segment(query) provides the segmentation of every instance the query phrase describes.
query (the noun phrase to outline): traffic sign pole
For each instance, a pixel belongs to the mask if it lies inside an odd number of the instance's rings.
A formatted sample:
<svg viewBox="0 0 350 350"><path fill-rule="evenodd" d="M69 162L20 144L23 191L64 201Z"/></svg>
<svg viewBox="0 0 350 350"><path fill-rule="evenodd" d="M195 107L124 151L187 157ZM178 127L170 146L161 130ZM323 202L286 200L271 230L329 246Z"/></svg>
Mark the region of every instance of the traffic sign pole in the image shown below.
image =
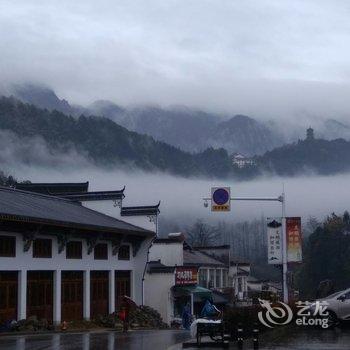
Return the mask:
<svg viewBox="0 0 350 350"><path fill-rule="evenodd" d="M285 205L286 199L284 191L283 191L282 195L278 197L240 197L230 198L230 201L277 201L281 203L282 209L282 256L283 276L282 280L283 290L283 299L284 303L288 303L289 301L288 285L287 280L288 269L287 258L287 245L286 222L286 210ZM204 206L207 208L209 200L211 202L213 198L203 198L204 202Z"/></svg>

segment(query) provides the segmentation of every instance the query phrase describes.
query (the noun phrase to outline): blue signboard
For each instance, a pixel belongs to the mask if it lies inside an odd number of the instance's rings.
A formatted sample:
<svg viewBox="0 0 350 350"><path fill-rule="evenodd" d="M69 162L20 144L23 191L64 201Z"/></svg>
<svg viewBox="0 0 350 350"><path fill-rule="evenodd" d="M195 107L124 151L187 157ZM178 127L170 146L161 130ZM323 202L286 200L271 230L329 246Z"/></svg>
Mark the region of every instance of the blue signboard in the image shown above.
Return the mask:
<svg viewBox="0 0 350 350"><path fill-rule="evenodd" d="M230 188L228 187L213 187L211 190L211 210L214 211L230 211L230 196L231 198L230 192Z"/></svg>

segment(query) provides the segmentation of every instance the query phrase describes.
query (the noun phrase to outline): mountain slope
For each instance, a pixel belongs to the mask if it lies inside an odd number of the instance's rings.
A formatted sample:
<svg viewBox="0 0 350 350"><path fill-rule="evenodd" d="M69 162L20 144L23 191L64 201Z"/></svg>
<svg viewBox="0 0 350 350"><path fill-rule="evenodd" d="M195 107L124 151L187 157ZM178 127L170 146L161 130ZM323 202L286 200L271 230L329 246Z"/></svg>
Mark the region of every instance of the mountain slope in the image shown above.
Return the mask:
<svg viewBox="0 0 350 350"><path fill-rule="evenodd" d="M31 84L25 84L23 85L16 85L12 87L12 93L15 97L23 102L32 104L38 106L39 108L43 108L47 109L51 111L56 110L66 114L74 114L75 110L67 101L63 99L59 99L55 92L49 88L35 85Z"/></svg>
<svg viewBox="0 0 350 350"><path fill-rule="evenodd" d="M165 143L156 141L152 137L132 132L106 118L93 116L87 117L83 115L78 118L71 117L57 111L52 112L38 108L32 105L22 103L13 98L1 97L0 102L0 129L8 130L18 135L19 139L27 137L42 137L51 150L58 152L67 152L73 147L80 154L86 154L91 161L102 166L133 166L148 170L157 170L187 176L194 175L217 176L223 177L232 175L232 169L226 150L209 150L209 154L205 153L194 155L187 153ZM209 167L207 159L216 158L215 153L219 154L220 166Z"/></svg>
<svg viewBox="0 0 350 350"><path fill-rule="evenodd" d="M23 102L33 104L40 108L44 108L51 111L56 110L66 114L78 117L82 113L106 117L114 121L132 131L151 136L157 140L162 141L188 152L200 152L209 147L224 148L230 153L239 152L248 155L260 154L282 143L279 136L261 123L249 117L238 115L226 120L223 116L183 107L179 107L168 109L157 107L143 107L127 109L107 100L98 100L87 107L75 106L70 105L67 101L58 97L54 91L48 88L30 84L12 86L12 92L14 96Z"/></svg>
<svg viewBox="0 0 350 350"><path fill-rule="evenodd" d="M256 159L260 170L265 172L272 173L284 176L285 175L290 176L308 173L315 173L323 175L329 175L350 170L350 142L341 139L337 139L329 141L322 139L300 140L296 143L283 146L266 153L262 156Z"/></svg>
<svg viewBox="0 0 350 350"><path fill-rule="evenodd" d="M217 125L215 129L211 134L209 141L209 144L214 147L222 147L226 149L231 153L238 152L247 155L252 155L261 154L284 143L278 133L273 133L271 129L267 128L266 126L247 116L241 115L237 115L227 121L223 121Z"/></svg>
<svg viewBox="0 0 350 350"><path fill-rule="evenodd" d="M283 143L279 135L267 127L253 119L246 116L238 115L226 121L222 116L184 108L163 109L158 107L146 107L123 111L119 106L111 104L105 105L101 108L92 110L98 115L103 115L116 121L130 130L149 135L158 140L163 141L187 151L194 152L202 151L210 146L216 148L224 148L230 153L239 152L248 155L261 154L268 150Z"/></svg>

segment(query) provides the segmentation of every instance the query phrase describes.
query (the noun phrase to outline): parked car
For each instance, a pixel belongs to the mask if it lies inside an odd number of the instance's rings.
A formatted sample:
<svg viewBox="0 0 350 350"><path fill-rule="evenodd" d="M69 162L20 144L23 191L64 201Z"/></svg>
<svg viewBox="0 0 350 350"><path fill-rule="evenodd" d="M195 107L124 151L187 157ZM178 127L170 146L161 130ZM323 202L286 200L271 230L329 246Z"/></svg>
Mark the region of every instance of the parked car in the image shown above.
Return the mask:
<svg viewBox="0 0 350 350"><path fill-rule="evenodd" d="M326 297L321 299L317 300L318 302L327 304L328 318L331 324L335 324L339 321L345 321L350 320L350 288L345 290L337 292ZM314 308L316 303L312 303L312 308Z"/></svg>

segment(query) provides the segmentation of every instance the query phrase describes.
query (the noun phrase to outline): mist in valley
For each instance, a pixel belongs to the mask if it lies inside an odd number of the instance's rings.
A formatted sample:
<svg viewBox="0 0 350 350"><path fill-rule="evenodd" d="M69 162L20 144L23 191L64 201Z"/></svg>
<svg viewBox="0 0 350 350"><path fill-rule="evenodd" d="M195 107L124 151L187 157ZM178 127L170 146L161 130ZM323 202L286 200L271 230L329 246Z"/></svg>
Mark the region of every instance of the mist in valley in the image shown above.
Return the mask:
<svg viewBox="0 0 350 350"><path fill-rule="evenodd" d="M350 208L350 203L347 189L350 178L350 174L345 174L330 176L317 176L311 175L291 178L271 177L264 177L249 181L209 180L197 178L185 178L159 173L147 173L136 170L131 171L112 169L108 170L91 166L77 167L72 161L70 165L50 168L43 166L14 165L10 168L6 168L6 172L10 173L20 180L29 180L33 182L79 182L90 181L89 190L117 190L126 186L125 193L126 197L123 202L124 206L141 205L153 205L161 201L161 211L160 220L173 221L181 227L192 224L196 219L201 218L209 222L237 222L281 215L281 204L276 202L253 202L233 201L230 213L213 213L203 205L203 197L210 197L210 188L214 186L231 186L231 197L279 197L285 187L287 216L301 216L304 221L311 215L321 219L332 212L341 213ZM106 211L112 215L116 209L110 201L103 204Z"/></svg>

